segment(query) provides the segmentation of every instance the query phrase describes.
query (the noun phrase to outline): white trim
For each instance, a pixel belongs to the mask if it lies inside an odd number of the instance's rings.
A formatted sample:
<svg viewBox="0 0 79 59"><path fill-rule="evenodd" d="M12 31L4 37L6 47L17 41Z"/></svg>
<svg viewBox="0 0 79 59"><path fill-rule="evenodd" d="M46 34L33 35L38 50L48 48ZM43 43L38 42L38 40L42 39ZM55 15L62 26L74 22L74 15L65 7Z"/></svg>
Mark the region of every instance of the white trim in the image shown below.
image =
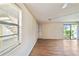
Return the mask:
<svg viewBox="0 0 79 59"><path fill-rule="evenodd" d="M22 39L21 35L22 37L22 11L20 9L19 14L19 43L23 42L22 41L21 39Z"/></svg>

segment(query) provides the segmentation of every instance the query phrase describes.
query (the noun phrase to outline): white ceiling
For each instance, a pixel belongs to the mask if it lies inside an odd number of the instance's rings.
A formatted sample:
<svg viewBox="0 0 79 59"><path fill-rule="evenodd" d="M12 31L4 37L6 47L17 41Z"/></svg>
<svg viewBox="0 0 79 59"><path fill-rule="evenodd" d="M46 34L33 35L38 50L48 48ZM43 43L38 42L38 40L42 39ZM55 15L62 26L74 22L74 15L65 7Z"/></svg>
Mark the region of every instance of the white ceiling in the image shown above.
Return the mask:
<svg viewBox="0 0 79 59"><path fill-rule="evenodd" d="M25 7L29 7L28 8L31 12L36 18L38 21L39 22L49 22L48 18L51 18L53 22L54 21L79 21L79 4L77 3L69 3L67 7L64 9L61 7L65 4L63 3L28 3L23 5L27 6Z"/></svg>

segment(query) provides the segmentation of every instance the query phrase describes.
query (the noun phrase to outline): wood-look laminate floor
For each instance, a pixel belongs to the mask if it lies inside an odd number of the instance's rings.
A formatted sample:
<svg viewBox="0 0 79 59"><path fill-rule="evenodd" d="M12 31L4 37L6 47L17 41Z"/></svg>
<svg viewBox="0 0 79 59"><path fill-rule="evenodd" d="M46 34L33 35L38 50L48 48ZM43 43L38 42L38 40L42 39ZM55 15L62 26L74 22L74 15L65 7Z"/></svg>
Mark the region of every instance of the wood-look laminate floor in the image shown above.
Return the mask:
<svg viewBox="0 0 79 59"><path fill-rule="evenodd" d="M78 56L79 54L79 40L56 40L52 39L51 41L51 39L47 40L49 39L43 40L45 39L39 39L33 49L30 55L31 56Z"/></svg>

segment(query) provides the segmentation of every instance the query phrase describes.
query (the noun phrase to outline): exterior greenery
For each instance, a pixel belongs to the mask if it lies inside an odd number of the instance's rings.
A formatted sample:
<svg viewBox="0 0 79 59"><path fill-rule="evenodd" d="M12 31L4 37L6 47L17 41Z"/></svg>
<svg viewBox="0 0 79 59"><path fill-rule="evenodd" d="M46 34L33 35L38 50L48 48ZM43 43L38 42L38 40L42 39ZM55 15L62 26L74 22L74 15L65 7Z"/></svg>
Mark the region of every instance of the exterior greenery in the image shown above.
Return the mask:
<svg viewBox="0 0 79 59"><path fill-rule="evenodd" d="M77 39L77 34L78 30L77 26L78 28L78 24L76 23L72 23L74 24L64 24L64 35L65 39Z"/></svg>
<svg viewBox="0 0 79 59"><path fill-rule="evenodd" d="M70 30L64 29L64 34L66 38L67 40L67 38L70 39L71 39L72 36L73 38L74 34L74 30Z"/></svg>

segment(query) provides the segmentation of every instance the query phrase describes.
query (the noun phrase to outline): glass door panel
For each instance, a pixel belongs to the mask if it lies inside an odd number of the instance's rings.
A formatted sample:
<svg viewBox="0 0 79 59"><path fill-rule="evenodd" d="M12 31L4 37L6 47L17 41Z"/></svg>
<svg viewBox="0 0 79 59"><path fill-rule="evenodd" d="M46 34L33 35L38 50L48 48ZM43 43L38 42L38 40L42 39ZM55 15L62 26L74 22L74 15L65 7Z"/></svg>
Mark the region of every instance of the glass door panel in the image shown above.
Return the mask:
<svg viewBox="0 0 79 59"><path fill-rule="evenodd" d="M71 38L70 35L70 24L64 24L64 35L65 39L70 39Z"/></svg>
<svg viewBox="0 0 79 59"><path fill-rule="evenodd" d="M77 26L79 25L75 24L72 24L71 27L71 39L77 39Z"/></svg>
<svg viewBox="0 0 79 59"><path fill-rule="evenodd" d="M64 24L64 35L65 39L77 39L77 29L78 25L76 24Z"/></svg>

